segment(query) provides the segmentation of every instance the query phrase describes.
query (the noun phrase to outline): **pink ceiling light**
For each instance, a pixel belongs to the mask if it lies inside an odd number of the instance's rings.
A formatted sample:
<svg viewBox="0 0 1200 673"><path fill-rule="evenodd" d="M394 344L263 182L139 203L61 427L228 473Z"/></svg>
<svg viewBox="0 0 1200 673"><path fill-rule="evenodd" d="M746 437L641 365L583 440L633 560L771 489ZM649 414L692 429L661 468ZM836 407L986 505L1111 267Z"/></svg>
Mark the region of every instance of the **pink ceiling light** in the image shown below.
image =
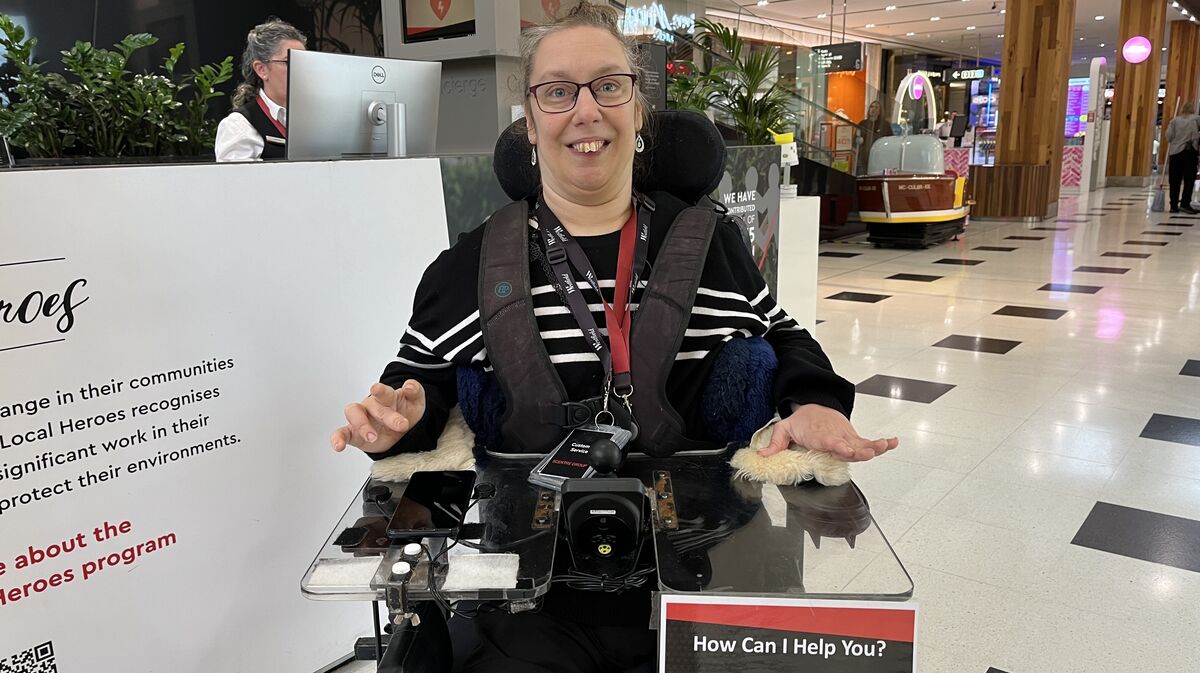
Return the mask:
<svg viewBox="0 0 1200 673"><path fill-rule="evenodd" d="M911 94L914 100L921 100L924 94L924 80L922 77L918 77L913 80L911 91Z"/></svg>
<svg viewBox="0 0 1200 673"><path fill-rule="evenodd" d="M1124 43L1122 53L1126 61L1133 64L1141 63L1148 59L1152 52L1153 47L1151 43L1146 37L1140 36L1134 36Z"/></svg>

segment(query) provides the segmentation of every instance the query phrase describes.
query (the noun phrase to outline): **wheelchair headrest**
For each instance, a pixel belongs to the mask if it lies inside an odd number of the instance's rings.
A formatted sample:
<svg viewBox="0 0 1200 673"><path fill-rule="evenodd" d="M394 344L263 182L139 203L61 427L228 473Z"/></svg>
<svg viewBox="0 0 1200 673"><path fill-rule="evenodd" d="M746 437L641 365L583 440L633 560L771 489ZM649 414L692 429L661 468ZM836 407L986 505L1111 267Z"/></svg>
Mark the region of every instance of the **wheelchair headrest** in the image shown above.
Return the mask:
<svg viewBox="0 0 1200 673"><path fill-rule="evenodd" d="M701 113L683 110L663 110L650 114L650 132L642 134L646 140L646 150L635 156L634 188L641 193L665 191L689 203L694 203L717 188L723 174L726 158L726 145L715 125ZM509 126L500 136L496 143L493 160L494 171L505 193L514 200L525 199L535 194L540 184L539 167L530 165L531 147L525 131L525 120L521 119Z"/></svg>

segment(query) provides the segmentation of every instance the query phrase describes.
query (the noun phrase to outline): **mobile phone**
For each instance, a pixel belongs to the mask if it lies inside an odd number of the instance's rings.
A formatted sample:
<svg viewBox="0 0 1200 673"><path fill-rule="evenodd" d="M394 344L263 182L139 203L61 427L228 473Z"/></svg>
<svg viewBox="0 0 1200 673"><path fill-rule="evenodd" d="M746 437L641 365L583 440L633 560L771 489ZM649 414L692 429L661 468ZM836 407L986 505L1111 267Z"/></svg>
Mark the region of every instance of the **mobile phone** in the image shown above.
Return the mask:
<svg viewBox="0 0 1200 673"><path fill-rule="evenodd" d="M451 537L457 533L470 502L477 473L469 471L441 471L415 472L405 487L404 492L387 527L387 537L394 539L406 539L432 537Z"/></svg>

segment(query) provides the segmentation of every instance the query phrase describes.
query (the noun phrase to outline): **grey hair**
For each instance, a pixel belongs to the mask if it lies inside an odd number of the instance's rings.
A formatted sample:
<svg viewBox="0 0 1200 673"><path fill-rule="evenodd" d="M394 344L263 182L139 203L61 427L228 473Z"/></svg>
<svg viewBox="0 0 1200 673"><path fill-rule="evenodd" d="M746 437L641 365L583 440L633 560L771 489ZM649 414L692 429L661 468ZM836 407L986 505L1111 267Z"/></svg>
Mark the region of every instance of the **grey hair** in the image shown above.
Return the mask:
<svg viewBox="0 0 1200 673"><path fill-rule="evenodd" d="M1195 114L1197 106L1194 101L1187 101L1182 104L1180 110L1180 115L1187 114Z"/></svg>
<svg viewBox="0 0 1200 673"><path fill-rule="evenodd" d="M612 7L592 4L586 0L582 1L564 16L545 24L532 27L521 32L520 47L523 75L522 95L528 97L528 90L532 83L533 59L542 41L548 36L563 30L576 27L592 27L606 31L620 44L632 71L637 77L638 85L636 89L635 98L641 112L644 134L649 127L649 105L641 89L641 83L645 81L646 71L635 41L620 30L618 12Z"/></svg>
<svg viewBox="0 0 1200 673"><path fill-rule="evenodd" d="M241 62L241 71L244 83L239 84L234 94L232 104L234 108L242 107L247 101L252 100L264 83L253 68L254 61L266 62L272 58L282 42L292 39L303 44L307 42L307 36L290 24L273 16L265 22L254 27L248 34Z"/></svg>

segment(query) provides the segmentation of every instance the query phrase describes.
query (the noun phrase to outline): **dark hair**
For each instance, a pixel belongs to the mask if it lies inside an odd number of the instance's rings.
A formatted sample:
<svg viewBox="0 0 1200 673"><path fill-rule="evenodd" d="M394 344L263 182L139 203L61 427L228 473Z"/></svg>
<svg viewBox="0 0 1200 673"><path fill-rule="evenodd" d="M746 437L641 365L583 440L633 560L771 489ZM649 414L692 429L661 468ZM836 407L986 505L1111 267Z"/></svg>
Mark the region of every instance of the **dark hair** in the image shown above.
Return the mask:
<svg viewBox="0 0 1200 673"><path fill-rule="evenodd" d="M272 58L282 42L290 40L306 43L307 37L292 25L273 16L265 22L254 27L247 35L246 46L242 56L241 67L243 83L239 84L234 94L232 104L234 108L239 108L254 97L264 83L253 68L254 61L266 62Z"/></svg>

